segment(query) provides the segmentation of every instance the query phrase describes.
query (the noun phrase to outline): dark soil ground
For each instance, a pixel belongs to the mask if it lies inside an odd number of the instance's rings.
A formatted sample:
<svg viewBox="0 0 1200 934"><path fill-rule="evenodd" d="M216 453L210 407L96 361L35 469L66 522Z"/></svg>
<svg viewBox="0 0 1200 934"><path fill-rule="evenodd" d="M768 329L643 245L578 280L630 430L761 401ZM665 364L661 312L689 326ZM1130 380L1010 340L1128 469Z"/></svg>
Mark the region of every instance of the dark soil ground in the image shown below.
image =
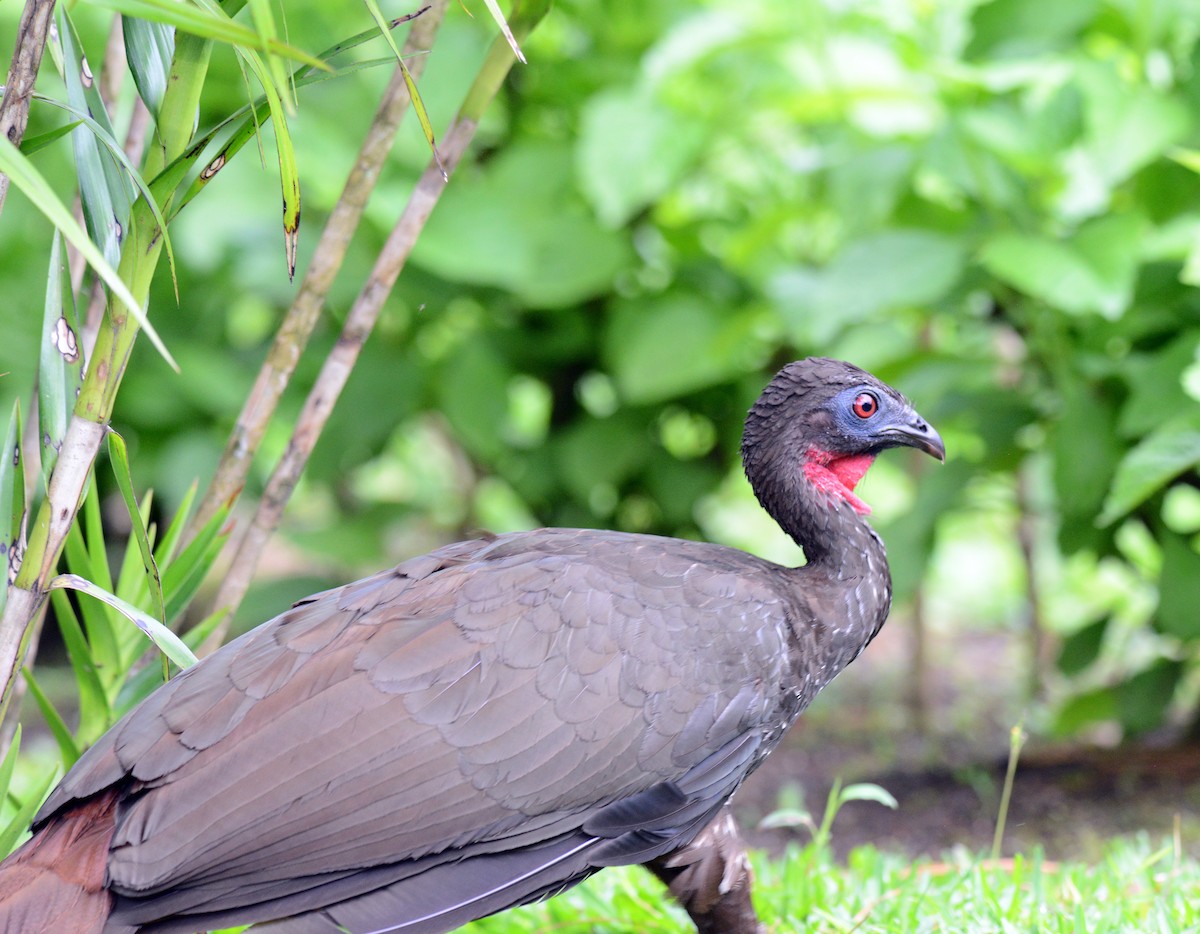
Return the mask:
<svg viewBox="0 0 1200 934"><path fill-rule="evenodd" d="M839 855L866 843L890 851L935 858L956 847L983 854L991 849L1007 763L1012 726L1020 720L1025 667L1017 639L1003 634L973 635L936 645L926 681L926 730L918 730L905 699L910 689L909 631L894 619L864 654L821 695L777 751L740 791L734 805L751 844L773 850L810 837L806 830L755 830L762 817L799 797L818 823L833 782L873 782L891 793L900 804L896 811L868 800L846 803L833 824L833 847ZM1200 856L1200 747L1080 747L1031 735L1020 756L1003 844L1005 855L1042 848L1047 858L1096 860L1109 837L1145 831L1158 841L1179 832L1183 849Z"/></svg>

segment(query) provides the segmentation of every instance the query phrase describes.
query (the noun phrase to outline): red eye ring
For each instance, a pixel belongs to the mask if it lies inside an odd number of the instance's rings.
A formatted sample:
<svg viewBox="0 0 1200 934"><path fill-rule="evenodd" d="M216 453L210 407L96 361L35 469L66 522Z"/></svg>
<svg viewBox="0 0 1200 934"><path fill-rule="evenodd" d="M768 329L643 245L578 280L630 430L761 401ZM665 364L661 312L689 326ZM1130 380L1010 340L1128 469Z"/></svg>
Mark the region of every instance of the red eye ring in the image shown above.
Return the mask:
<svg viewBox="0 0 1200 934"><path fill-rule="evenodd" d="M864 391L857 395L853 403L852 408L853 413L858 417L862 419L868 419L875 415L879 408L879 402L877 397L872 392Z"/></svg>

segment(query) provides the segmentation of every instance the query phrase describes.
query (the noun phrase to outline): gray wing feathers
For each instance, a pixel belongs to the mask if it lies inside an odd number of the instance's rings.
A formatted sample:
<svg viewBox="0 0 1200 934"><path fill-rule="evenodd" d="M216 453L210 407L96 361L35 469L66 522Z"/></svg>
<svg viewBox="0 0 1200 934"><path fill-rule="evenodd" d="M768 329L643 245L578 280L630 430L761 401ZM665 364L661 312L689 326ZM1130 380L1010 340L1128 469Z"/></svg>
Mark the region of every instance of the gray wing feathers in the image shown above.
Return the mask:
<svg viewBox="0 0 1200 934"><path fill-rule="evenodd" d="M674 542L668 552L649 537L543 532L451 546L388 572L311 599L227 647L156 693L92 750L48 802L41 817L113 783L129 782L110 856L109 878L119 898L113 921L143 923L175 913L187 917L146 930L192 930L204 920L261 917L299 916L267 929L317 931L316 916L354 931L389 930L382 921L430 916L400 932L441 931L517 903L552 893L605 865L645 861L685 843L703 827L757 760L786 663L784 607L742 565L755 559L725 549Z"/></svg>

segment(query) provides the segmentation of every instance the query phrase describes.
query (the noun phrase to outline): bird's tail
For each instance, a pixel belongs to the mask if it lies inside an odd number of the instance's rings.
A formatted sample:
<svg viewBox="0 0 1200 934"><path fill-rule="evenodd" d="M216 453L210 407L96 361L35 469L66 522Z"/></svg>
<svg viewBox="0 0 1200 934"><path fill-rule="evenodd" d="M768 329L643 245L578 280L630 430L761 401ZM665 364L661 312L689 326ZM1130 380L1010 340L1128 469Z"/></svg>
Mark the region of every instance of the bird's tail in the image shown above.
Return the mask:
<svg viewBox="0 0 1200 934"><path fill-rule="evenodd" d="M115 793L109 791L53 819L0 865L0 931L24 934L100 934L111 909L112 897L104 886L108 847L114 830Z"/></svg>

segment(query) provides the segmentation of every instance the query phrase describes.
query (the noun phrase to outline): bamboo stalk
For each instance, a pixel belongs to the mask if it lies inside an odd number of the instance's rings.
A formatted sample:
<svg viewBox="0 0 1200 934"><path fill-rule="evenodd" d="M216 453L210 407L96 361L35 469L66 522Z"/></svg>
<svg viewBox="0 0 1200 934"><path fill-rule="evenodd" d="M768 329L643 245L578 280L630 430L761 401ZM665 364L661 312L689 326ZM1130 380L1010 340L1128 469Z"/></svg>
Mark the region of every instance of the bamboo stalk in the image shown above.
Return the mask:
<svg viewBox="0 0 1200 934"><path fill-rule="evenodd" d="M323 229L310 264L231 433L213 479L189 525L189 538L205 525L220 507L237 499L269 423L316 324L332 283L340 270L347 251L392 145L398 128L411 103L408 86L398 65L383 96L342 192ZM443 19L448 0L435 0L415 19L401 53L408 56L430 48ZM422 75L428 56L418 56L409 68L414 80Z"/></svg>
<svg viewBox="0 0 1200 934"><path fill-rule="evenodd" d="M240 541L229 570L220 587L214 604L225 611L224 617L197 653L203 656L220 645L256 571L265 543L278 525L287 502L388 295L444 189L475 134L481 116L500 89L515 60L507 40L497 36L439 150L442 158L432 157L352 307L342 331L307 398L283 457L273 472L253 520ZM550 8L549 0L519 4L509 22L515 35L522 41Z"/></svg>
<svg viewBox="0 0 1200 934"><path fill-rule="evenodd" d="M0 718L7 711L19 667L32 631L32 623L45 600L49 578L53 573L82 498L90 472L104 438L116 396L138 329L137 322L119 300L110 299L98 333L96 344L46 494L31 528L22 564L12 585L0 624ZM159 117L156 145L146 156L145 176L152 177L185 148L193 132L197 100L205 79L212 42L182 34L177 39L175 57ZM156 219L143 198L134 203L118 271L135 298L144 306L163 243ZM242 0L230 0L230 5L238 5Z"/></svg>
<svg viewBox="0 0 1200 934"><path fill-rule="evenodd" d="M19 145L26 129L30 103L41 61L53 13L55 0L27 0L18 28L17 37L0 107L0 130L14 145ZM0 172L0 212L2 212L9 185L9 177Z"/></svg>

